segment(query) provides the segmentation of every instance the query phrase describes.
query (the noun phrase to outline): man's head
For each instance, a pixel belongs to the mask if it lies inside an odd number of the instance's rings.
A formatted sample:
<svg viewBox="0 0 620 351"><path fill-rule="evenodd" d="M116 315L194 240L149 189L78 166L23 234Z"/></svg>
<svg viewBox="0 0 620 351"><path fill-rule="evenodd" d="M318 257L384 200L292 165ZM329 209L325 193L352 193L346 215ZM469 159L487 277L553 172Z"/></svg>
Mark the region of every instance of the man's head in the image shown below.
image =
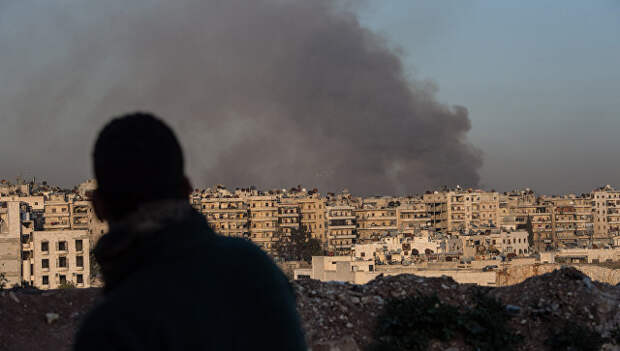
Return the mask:
<svg viewBox="0 0 620 351"><path fill-rule="evenodd" d="M118 220L134 211L142 204L156 201L174 199L186 199L191 191L191 186L184 173L184 160L180 145L172 130L161 120L151 114L138 112L115 118L106 125L100 133L95 144L93 154L94 171L98 186L95 193L94 206L98 217L104 220Z"/></svg>

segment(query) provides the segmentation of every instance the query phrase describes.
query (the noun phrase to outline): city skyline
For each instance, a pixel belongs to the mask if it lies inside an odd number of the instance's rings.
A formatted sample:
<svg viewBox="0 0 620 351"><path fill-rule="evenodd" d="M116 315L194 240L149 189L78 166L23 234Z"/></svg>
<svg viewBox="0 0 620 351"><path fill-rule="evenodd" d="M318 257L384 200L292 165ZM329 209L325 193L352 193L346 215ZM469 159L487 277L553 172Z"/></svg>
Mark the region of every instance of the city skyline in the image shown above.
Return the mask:
<svg viewBox="0 0 620 351"><path fill-rule="evenodd" d="M416 192L445 185L477 186L502 192L526 186L544 194L582 193L620 178L616 152L620 143L614 132L619 129L616 62L620 60L620 48L613 35L617 32L617 5L612 2L527 2L516 5L508 2L416 2L394 1L339 8L326 1L303 7L272 8L270 1L262 1L251 11L234 2L222 9L221 18L251 24L275 13L314 18L291 37L323 41L313 24L333 21L343 27L323 27L328 33L348 34L334 37L334 51L327 45L313 51L322 62L317 72L308 67L306 48L292 47L290 39L275 40L271 49L286 49L282 58L247 47L246 36L274 35L283 21L254 35L241 31L231 38L214 29L214 41L201 42L204 29L190 16L186 25L177 25L187 14L177 6L156 3L89 5L77 0L70 9L55 4L3 3L0 15L0 43L7 48L0 72L10 83L0 89L1 118L0 141L0 163L7 174L46 175L50 183L69 185L90 177L90 148L97 131L110 116L141 108L161 114L176 130L187 153L187 171L197 186L216 183L270 187L289 182L306 184L336 193L346 187L357 194L395 194ZM202 45L174 47L181 64L168 65L170 47L159 47L140 27L156 33L198 41ZM240 54L268 64L245 71L233 64L200 74L183 68L233 61ZM321 83L297 89L297 81L279 80L282 75L270 64L283 58L295 60L288 73L308 81L315 76L325 77ZM375 63L373 53L380 53L380 63L370 70L354 69L343 75L332 74L356 62ZM170 14L171 26L152 21L163 13ZM220 85L215 88L204 82L204 77L216 77ZM186 58L197 49L206 60ZM179 96L152 87L170 86ZM316 97L315 93L331 89L334 95ZM404 106L391 97L406 94ZM231 52L216 51L224 42ZM373 81L362 94L358 86ZM260 72L252 86L247 84L256 72ZM374 105L360 107L360 101L372 101ZM119 15L117 22L110 22L110 15Z"/></svg>

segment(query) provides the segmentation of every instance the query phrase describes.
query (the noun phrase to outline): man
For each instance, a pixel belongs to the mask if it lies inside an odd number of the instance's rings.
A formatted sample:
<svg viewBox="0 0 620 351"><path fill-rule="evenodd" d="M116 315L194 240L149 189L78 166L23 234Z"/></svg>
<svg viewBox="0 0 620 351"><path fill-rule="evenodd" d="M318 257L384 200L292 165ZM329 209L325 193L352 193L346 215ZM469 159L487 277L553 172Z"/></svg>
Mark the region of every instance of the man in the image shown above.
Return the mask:
<svg viewBox="0 0 620 351"><path fill-rule="evenodd" d="M173 132L160 120L150 114L137 113L113 119L100 133L94 148L94 170L98 186L94 196L94 208L98 218L109 221L110 232L101 238L93 251L100 266L105 284L103 301L87 316L76 337L75 350L305 350L305 344L295 306L294 296L286 278L266 254L247 240L219 236L210 229L205 219L189 205L190 183L184 173L184 162L181 148Z"/></svg>

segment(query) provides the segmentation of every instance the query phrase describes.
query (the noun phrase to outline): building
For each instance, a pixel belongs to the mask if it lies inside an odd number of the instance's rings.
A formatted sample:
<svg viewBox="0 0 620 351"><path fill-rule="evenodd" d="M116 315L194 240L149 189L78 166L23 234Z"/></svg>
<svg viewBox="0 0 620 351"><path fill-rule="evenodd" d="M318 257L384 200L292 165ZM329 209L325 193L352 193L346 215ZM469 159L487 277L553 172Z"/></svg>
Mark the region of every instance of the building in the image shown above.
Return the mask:
<svg viewBox="0 0 620 351"><path fill-rule="evenodd" d="M448 276L454 279L457 283L464 284L475 284L487 286L495 286L497 280L495 271L486 271L479 269L459 269L455 264L445 268L430 269L411 266L390 265L386 266L375 266L374 261L364 260L358 260L350 257L342 256L338 257L320 256L314 256L312 259L312 269L307 268L294 270L294 279L315 279L325 282L332 281L347 282L353 284L365 284L374 279L379 275L392 276L402 274L412 274L424 277L435 277Z"/></svg>
<svg viewBox="0 0 620 351"><path fill-rule="evenodd" d="M356 243L357 235L356 216L355 218L354 212L355 208L353 206L343 205L337 205L335 206L327 206L326 208L328 251L335 255L349 255L353 244Z"/></svg>
<svg viewBox="0 0 620 351"><path fill-rule="evenodd" d="M52 289L60 287L63 283L72 284L77 287L90 287L90 243L88 229L70 229L71 222L67 222L67 227L54 230L35 230L35 222L32 217L33 210L28 204L17 201L0 202L0 269L6 276L9 285L27 285L42 289ZM64 207L60 205L56 208L67 208L57 212L63 214L62 218L83 218L83 212L75 216L70 215L74 210L84 208L79 203L78 206Z"/></svg>
<svg viewBox="0 0 620 351"><path fill-rule="evenodd" d="M529 233L525 231L506 232L498 231L472 235L464 235L460 237L463 242L463 257L473 257L485 255L498 255L523 256L532 254L528 239Z"/></svg>
<svg viewBox="0 0 620 351"><path fill-rule="evenodd" d="M301 226L301 210L299 204L293 201L286 199L281 202L277 203L278 229L282 234L290 236L291 232L300 230Z"/></svg>
<svg viewBox="0 0 620 351"><path fill-rule="evenodd" d="M81 288L90 287L90 264L89 249L90 245L88 230L59 230L57 231L33 231L32 236L31 247L33 254L30 260L30 280L33 286L43 289L55 289L69 284Z"/></svg>
<svg viewBox="0 0 620 351"><path fill-rule="evenodd" d="M443 232L454 231L467 231L472 229L498 227L501 225L500 197L498 193L494 192L486 192L479 190L464 190L458 187L455 189L423 194L423 200L426 205L427 213L431 226L435 230Z"/></svg>
<svg viewBox="0 0 620 351"><path fill-rule="evenodd" d="M407 233L413 233L414 231L429 227L432 224L429 220L429 215L426 209L426 204L422 201L411 201L411 202L398 206L396 210L397 224L397 228L398 232Z"/></svg>
<svg viewBox="0 0 620 351"><path fill-rule="evenodd" d="M278 229L278 213L277 200L276 196L270 195L260 195L248 197L250 226L249 228L250 238L256 244L267 252L273 254L274 245L276 238L276 233Z"/></svg>
<svg viewBox="0 0 620 351"><path fill-rule="evenodd" d="M326 199L318 197L318 193L308 197L296 198L294 201L299 205L301 217L301 224L304 229L311 234L313 238L318 239L325 243L327 242L326 213Z"/></svg>
<svg viewBox="0 0 620 351"><path fill-rule="evenodd" d="M397 221L397 207L386 207L376 208L373 206L364 205L364 208L354 210L354 214L356 218L357 232L357 242L362 243L368 243L379 240L384 237L392 234L396 234L398 230Z"/></svg>
<svg viewBox="0 0 620 351"><path fill-rule="evenodd" d="M612 237L620 234L620 192L609 185L596 189L592 193L593 229L594 229L593 238L593 242L598 246L602 247L610 245Z"/></svg>
<svg viewBox="0 0 620 351"><path fill-rule="evenodd" d="M250 233L249 228L249 220L248 203L241 198L237 197L218 197L212 198L202 198L199 206L200 211L207 219L213 230L225 236L242 237L249 237Z"/></svg>
<svg viewBox="0 0 620 351"><path fill-rule="evenodd" d="M0 272L4 274L8 286L20 285L22 282L21 262L22 258L22 245L21 240L22 228L21 221L23 213L19 202L12 201L10 202L0 202Z"/></svg>
<svg viewBox="0 0 620 351"><path fill-rule="evenodd" d="M583 248L591 246L594 232L593 224L592 201L590 195L578 196L568 196L547 199L552 215L552 224L554 244L554 248L571 248L581 247Z"/></svg>

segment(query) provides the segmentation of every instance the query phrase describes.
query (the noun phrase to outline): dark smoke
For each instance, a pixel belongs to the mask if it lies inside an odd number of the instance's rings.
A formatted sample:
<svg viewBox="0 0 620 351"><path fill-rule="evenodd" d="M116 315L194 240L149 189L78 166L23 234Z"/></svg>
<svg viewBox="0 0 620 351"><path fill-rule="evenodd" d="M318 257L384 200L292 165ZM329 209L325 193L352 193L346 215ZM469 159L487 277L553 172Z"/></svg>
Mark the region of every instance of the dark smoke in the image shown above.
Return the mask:
<svg viewBox="0 0 620 351"><path fill-rule="evenodd" d="M197 184L223 183L232 186L280 187L301 184L332 192L346 187L357 194L414 192L445 184L478 185L481 154L467 142L466 135L471 125L465 108L444 106L435 100L433 88L407 79L398 53L388 47L382 38L361 26L353 9L334 0L286 0L54 1L0 0L0 124L0 162L3 177L23 172L67 184L79 182L90 174L90 150L97 131L110 116L138 109L153 111L166 118L176 129L188 154L189 173Z"/></svg>

